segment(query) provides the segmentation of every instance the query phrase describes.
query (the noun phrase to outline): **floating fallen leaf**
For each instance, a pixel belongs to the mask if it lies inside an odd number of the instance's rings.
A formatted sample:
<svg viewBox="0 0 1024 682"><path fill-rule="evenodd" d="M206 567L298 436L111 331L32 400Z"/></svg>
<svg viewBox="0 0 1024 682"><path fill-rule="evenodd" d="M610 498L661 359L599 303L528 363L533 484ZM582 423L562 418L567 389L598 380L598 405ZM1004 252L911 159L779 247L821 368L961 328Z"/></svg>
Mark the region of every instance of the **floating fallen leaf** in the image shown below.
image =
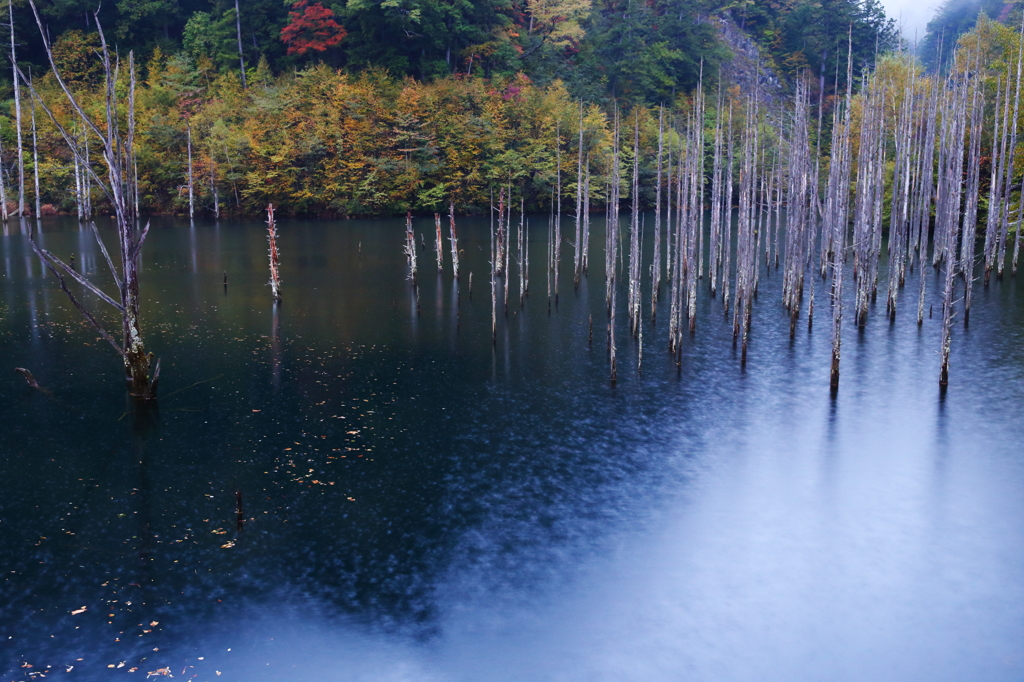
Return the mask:
<svg viewBox="0 0 1024 682"><path fill-rule="evenodd" d="M84 606L80 608L72 611L71 610L71 615L77 615L86 611L88 606Z"/></svg>

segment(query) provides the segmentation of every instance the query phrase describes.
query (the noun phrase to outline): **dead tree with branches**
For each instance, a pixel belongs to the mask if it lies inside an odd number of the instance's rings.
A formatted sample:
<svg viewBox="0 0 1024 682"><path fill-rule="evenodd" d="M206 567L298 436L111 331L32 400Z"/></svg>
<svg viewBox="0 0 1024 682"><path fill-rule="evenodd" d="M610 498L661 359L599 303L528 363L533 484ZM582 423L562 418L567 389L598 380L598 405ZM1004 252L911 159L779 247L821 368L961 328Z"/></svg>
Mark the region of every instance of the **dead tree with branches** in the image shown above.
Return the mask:
<svg viewBox="0 0 1024 682"><path fill-rule="evenodd" d="M120 268L116 266L95 224L90 226L118 289L116 297L109 295L46 249L42 248L31 238L33 248L57 279L71 302L122 357L130 394L142 400L155 400L160 368L160 362L153 363L154 355L146 352L141 329L139 261L149 226L141 227L136 203L135 110L136 73L133 52L128 53L127 101L116 90L121 63L116 55L112 57L97 15L96 24L101 44L100 55L104 70L105 119L97 123L85 111L62 77L55 63L49 39L35 4L30 1L52 71L70 106L94 136L100 140L105 174L86 162L86 152L72 132L66 129L48 105L30 88L33 98L54 124L75 158L102 190L113 211L118 239ZM106 330L100 321L69 288L65 276L75 280L80 286L117 310L121 317L122 335L120 343ZM27 85L28 79L19 71L21 81Z"/></svg>

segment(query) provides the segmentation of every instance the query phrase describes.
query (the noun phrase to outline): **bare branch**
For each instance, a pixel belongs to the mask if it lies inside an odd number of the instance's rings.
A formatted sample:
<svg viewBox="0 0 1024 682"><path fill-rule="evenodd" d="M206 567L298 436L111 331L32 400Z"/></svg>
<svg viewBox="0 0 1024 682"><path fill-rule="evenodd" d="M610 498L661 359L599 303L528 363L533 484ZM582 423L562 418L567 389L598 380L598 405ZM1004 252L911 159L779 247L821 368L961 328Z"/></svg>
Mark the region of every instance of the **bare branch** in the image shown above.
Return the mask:
<svg viewBox="0 0 1024 682"><path fill-rule="evenodd" d="M66 264L47 250L36 247L35 250L45 259L58 266L84 287L123 313L125 309L124 306L117 302L72 268Z"/></svg>
<svg viewBox="0 0 1024 682"><path fill-rule="evenodd" d="M105 139L103 133L89 118L79 104L63 79L54 61L51 46L47 37L47 33L44 27L37 8L33 0L29 0L44 46L53 73L58 83L72 106L100 138ZM104 41L104 52L106 49L106 45ZM102 31L100 28L100 35L102 36Z"/></svg>
<svg viewBox="0 0 1024 682"><path fill-rule="evenodd" d="M101 251L114 278L115 283L119 291L123 299L123 288L121 280L121 276L116 269L96 226L95 221L90 221L90 225L96 240L100 247Z"/></svg>
<svg viewBox="0 0 1024 682"><path fill-rule="evenodd" d="M148 235L150 227L150 223L148 220L145 226L141 233L137 243L135 247L133 255L133 259L137 258L141 251L143 244L145 240Z"/></svg>
<svg viewBox="0 0 1024 682"><path fill-rule="evenodd" d="M58 130L72 152L79 162L94 179L104 192L108 200L114 201L106 184L87 161L86 157L79 148L74 135L70 134L58 120L53 112L46 104L28 81L19 68L19 76L29 87L31 94ZM96 128L86 116L85 121L91 127ZM77 101L71 99L72 105L77 108Z"/></svg>
<svg viewBox="0 0 1024 682"><path fill-rule="evenodd" d="M121 347L99 323L95 318L77 299L67 286L65 280L52 264L40 250L33 239L29 240L36 252L43 260L47 267L54 275L58 280L62 289L68 297L71 302L93 326L106 341L117 351L120 356L125 357L125 352Z"/></svg>

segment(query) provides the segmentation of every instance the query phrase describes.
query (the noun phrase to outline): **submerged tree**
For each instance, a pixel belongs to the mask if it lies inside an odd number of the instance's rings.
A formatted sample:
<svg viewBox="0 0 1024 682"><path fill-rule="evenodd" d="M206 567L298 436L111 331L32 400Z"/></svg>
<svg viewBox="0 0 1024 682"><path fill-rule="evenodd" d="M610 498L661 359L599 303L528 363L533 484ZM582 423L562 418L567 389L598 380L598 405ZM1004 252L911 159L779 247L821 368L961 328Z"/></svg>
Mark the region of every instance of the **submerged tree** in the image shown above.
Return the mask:
<svg viewBox="0 0 1024 682"><path fill-rule="evenodd" d="M49 40L35 4L30 0L54 77L71 107L101 143L106 174L100 174L87 160L86 152L72 131L67 130L49 106L32 89L32 95L46 113L65 141L74 157L105 194L114 212L121 263L120 270L116 267L94 222L90 225L118 289L117 298L109 295L46 249L41 248L32 236L32 246L58 280L71 302L122 357L130 394L138 399L151 400L155 398L160 365L158 360L150 373L153 356L145 350L141 330L138 266L142 249L150 224L140 229L138 212L137 175L135 152L135 98L136 80L134 54L129 51L127 101L117 91L120 62L115 56L113 60L97 16L96 24L100 39L104 81L105 117L98 124L86 112L63 78L55 62ZM122 340L119 344L67 286L65 275L75 280L85 289L116 309L121 314Z"/></svg>

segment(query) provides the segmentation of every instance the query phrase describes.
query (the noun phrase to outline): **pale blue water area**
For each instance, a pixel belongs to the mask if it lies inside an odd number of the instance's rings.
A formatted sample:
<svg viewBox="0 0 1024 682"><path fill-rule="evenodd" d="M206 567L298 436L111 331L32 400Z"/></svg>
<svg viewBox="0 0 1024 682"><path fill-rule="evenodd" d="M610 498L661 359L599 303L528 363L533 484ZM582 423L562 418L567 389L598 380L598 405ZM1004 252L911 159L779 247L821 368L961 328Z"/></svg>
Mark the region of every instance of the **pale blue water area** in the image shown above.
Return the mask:
<svg viewBox="0 0 1024 682"><path fill-rule="evenodd" d="M829 392L830 325L825 284L817 278L814 327L803 317L792 340L781 300L781 272L763 270L746 366L732 342L732 324L702 281L695 335L685 334L679 366L667 352L668 299L663 295L656 324L643 327L643 372L636 373L638 345L627 332L624 283L618 293L618 383L608 381L602 221L595 218L590 274L574 292L571 245L564 246L559 301L548 309L545 268L546 217L531 217L530 296L521 308L514 274L507 318L499 301L497 343L491 343L487 221L461 218L462 278L453 282L448 251L442 276L433 262L433 219L416 220L429 246L419 252L419 311L401 251L405 221L280 222L284 302L275 309L266 284L266 234L262 223L154 221L142 267L146 344L163 362L158 413L139 416L128 409L116 354L80 319L13 223L0 241L0 414L0 481L0 669L3 679L136 679L165 668L177 678L204 680L350 680L469 681L1024 680L1024 301L1016 278L976 285L970 327L955 321L949 390L938 392L939 278L926 271L933 316L915 324L917 274L910 275L894 325L884 318L884 290L863 331L845 321L840 391ZM63 220L43 223L43 244L89 273L103 269L90 233ZM15 367L29 368L48 393L29 388ZM242 493L244 530L237 530L236 491Z"/></svg>

